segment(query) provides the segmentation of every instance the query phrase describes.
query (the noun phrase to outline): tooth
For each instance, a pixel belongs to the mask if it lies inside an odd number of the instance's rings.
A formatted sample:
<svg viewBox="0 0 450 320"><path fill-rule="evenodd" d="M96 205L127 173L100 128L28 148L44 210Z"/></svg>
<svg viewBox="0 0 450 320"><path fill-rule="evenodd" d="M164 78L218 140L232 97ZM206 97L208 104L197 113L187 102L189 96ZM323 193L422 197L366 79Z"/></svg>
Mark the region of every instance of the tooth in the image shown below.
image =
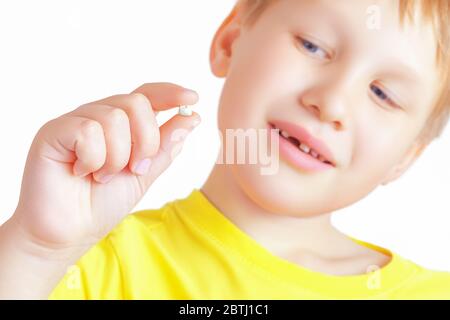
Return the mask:
<svg viewBox="0 0 450 320"><path fill-rule="evenodd" d="M299 147L303 152L308 153L309 153L310 149L308 146L302 143L301 143Z"/></svg>
<svg viewBox="0 0 450 320"><path fill-rule="evenodd" d="M179 114L183 116L190 116L192 115L192 111L189 106L180 106L179 109Z"/></svg>
<svg viewBox="0 0 450 320"><path fill-rule="evenodd" d="M286 138L289 138L289 134L285 131L282 130L281 133L282 136Z"/></svg>
<svg viewBox="0 0 450 320"><path fill-rule="evenodd" d="M313 157L317 158L318 157L318 153L311 149L310 153Z"/></svg>

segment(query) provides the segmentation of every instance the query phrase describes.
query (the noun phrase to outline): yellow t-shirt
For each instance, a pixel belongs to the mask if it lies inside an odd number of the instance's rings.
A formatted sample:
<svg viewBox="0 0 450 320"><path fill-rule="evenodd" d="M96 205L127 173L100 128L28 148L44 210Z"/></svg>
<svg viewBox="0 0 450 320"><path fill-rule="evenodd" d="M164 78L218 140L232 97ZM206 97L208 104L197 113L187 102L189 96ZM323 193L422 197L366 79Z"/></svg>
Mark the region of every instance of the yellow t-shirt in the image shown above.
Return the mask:
<svg viewBox="0 0 450 320"><path fill-rule="evenodd" d="M69 268L65 276L51 294L49 299L450 299L450 272L428 270L384 248L350 237L355 241L391 256L392 260L380 269L370 271L366 274L343 276L331 275L313 271L276 256L267 250L233 224L207 199L200 189L194 189L187 197L169 202L157 209L139 211L127 217L111 232L90 250L73 266Z"/></svg>

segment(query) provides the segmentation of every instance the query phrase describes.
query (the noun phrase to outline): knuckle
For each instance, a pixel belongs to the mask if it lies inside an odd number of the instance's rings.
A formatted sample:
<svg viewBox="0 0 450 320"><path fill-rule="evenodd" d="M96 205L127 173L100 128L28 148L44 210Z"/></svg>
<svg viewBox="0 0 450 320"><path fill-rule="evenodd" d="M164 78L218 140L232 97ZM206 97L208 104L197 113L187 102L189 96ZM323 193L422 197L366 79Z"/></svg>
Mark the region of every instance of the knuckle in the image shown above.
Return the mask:
<svg viewBox="0 0 450 320"><path fill-rule="evenodd" d="M143 104L130 104L127 111L129 116L130 120L135 121L149 121L151 120L150 115L150 111L149 107Z"/></svg>
<svg viewBox="0 0 450 320"><path fill-rule="evenodd" d="M83 136L92 137L97 135L102 132L103 129L100 123L94 120L89 119L84 121L83 121L80 126L80 131Z"/></svg>
<svg viewBox="0 0 450 320"><path fill-rule="evenodd" d="M132 92L129 96L130 106L132 108L138 108L138 110L141 110L143 108L149 108L151 105L149 100L144 94L137 92L133 93Z"/></svg>
<svg viewBox="0 0 450 320"><path fill-rule="evenodd" d="M109 122L114 125L122 123L126 121L126 122L130 121L128 119L128 117L125 111L119 108L114 108L108 111L106 116Z"/></svg>

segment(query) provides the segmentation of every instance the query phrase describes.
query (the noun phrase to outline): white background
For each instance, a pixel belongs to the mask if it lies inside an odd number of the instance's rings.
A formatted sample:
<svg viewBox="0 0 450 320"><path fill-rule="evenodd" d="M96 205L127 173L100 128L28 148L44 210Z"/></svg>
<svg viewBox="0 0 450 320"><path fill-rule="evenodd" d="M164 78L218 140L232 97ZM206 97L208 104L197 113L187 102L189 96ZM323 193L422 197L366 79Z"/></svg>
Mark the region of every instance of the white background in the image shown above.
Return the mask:
<svg viewBox="0 0 450 320"><path fill-rule="evenodd" d="M213 167L219 147L219 139L216 128L217 107L223 79L215 78L210 71L208 62L210 44L216 30L234 4L234 0L202 0L85 1L14 0L0 2L0 111L1 180L0 223L12 214L16 206L20 190L21 179L28 149L37 130L47 121L71 110L84 103L118 93L126 93L146 82L170 81L195 90L200 94L200 101L194 108L202 116L202 123L187 140L182 152L172 165L152 186L144 198L133 211L148 208L156 208L173 199L184 197L195 187L200 187ZM357 203L338 212L334 217L335 225L352 236L386 247L415 262L429 268L450 271L450 169L450 134L447 129L441 138L431 144L422 156L402 178L390 185L381 187ZM175 111L160 113L158 121L165 122Z"/></svg>

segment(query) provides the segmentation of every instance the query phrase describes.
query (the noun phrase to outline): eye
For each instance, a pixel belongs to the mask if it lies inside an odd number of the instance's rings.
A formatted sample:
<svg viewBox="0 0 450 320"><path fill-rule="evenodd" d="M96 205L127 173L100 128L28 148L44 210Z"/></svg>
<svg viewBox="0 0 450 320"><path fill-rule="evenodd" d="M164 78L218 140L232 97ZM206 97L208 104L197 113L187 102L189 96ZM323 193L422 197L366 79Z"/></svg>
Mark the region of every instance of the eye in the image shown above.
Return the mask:
<svg viewBox="0 0 450 320"><path fill-rule="evenodd" d="M370 87L371 91L381 100L395 107L399 107L397 103L387 94L381 89L377 86L372 84Z"/></svg>
<svg viewBox="0 0 450 320"><path fill-rule="evenodd" d="M307 51L310 54L316 55L320 58L322 59L326 59L329 58L329 55L326 50L325 50L321 48L317 45L312 42L311 42L300 37L297 37L298 40L303 49Z"/></svg>

